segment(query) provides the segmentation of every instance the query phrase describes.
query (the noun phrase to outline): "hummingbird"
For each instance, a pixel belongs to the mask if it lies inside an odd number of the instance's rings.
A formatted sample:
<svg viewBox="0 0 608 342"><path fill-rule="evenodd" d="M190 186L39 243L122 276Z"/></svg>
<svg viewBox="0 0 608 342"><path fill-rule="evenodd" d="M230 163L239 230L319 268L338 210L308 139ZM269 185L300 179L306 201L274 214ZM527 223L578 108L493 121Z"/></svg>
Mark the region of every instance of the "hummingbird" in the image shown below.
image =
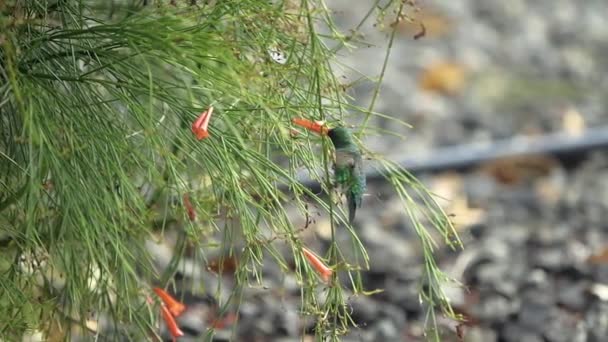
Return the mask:
<svg viewBox="0 0 608 342"><path fill-rule="evenodd" d="M352 223L355 217L356 209L361 207L363 195L366 188L366 179L362 167L362 155L357 145L354 143L351 131L344 127L337 127L327 130L327 135L331 140L335 150L334 175L335 184L339 187L341 192L346 196L349 214L349 222Z"/></svg>
<svg viewBox="0 0 608 342"><path fill-rule="evenodd" d="M362 169L362 155L360 150L353 140L352 132L347 128L341 126L330 129L321 122L315 122L302 118L294 118L293 123L322 135L328 136L332 142L335 151L334 174L334 183L339 187L341 192L346 196L349 213L349 224L354 221L356 209L361 207L362 202L362 198L366 188L366 179Z"/></svg>

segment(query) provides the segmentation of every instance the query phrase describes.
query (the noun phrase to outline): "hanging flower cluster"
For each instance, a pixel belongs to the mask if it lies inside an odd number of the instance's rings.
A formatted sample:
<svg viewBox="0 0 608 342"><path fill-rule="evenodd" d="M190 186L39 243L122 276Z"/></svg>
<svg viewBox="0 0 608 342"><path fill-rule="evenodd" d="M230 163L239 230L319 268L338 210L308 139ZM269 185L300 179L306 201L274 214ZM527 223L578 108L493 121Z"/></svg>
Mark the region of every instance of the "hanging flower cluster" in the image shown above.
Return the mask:
<svg viewBox="0 0 608 342"><path fill-rule="evenodd" d="M312 252L306 248L302 248L303 253L307 260L310 264L319 274L324 282L329 283L333 272L323 261ZM292 123L298 126L302 127L306 129L322 135L328 135L329 129L323 121L313 121L303 118L293 118Z"/></svg>
<svg viewBox="0 0 608 342"><path fill-rule="evenodd" d="M174 298L162 288L155 287L153 290L160 298L162 302L161 305L161 313L174 342L179 337L185 336L183 332L179 327L175 319L177 317L181 315L186 309L186 305L180 302Z"/></svg>

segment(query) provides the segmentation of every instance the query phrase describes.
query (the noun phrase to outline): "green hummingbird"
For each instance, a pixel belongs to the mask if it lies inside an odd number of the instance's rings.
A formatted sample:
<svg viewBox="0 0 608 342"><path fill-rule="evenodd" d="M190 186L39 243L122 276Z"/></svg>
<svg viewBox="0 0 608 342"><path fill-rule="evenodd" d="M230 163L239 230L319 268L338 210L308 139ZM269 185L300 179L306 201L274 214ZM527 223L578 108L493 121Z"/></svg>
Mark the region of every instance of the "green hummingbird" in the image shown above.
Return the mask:
<svg viewBox="0 0 608 342"><path fill-rule="evenodd" d="M331 140L335 150L334 176L335 182L347 199L349 214L349 222L352 223L355 216L356 209L361 207L363 194L366 188L366 179L362 167L362 155L356 144L354 143L352 134L350 130L344 127L334 127L336 128L330 129L326 133Z"/></svg>

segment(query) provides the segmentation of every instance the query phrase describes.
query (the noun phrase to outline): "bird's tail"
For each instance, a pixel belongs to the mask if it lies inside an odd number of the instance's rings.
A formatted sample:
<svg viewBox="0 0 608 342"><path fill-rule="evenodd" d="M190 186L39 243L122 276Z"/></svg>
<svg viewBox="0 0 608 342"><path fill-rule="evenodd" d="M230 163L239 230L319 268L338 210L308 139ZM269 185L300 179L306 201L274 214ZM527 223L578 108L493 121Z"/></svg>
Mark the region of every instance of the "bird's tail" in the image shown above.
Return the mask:
<svg viewBox="0 0 608 342"><path fill-rule="evenodd" d="M347 201L349 213L349 223L353 223L355 217L356 211L357 208L361 207L361 197L360 197L355 194L352 193L347 196Z"/></svg>

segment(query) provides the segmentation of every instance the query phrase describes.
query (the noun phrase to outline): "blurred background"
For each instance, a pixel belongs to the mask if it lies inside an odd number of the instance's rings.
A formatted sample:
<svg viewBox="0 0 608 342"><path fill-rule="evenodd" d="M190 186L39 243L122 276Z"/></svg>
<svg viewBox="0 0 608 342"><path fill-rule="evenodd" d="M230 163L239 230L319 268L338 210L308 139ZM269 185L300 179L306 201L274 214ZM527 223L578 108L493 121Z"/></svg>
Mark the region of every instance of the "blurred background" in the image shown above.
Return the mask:
<svg viewBox="0 0 608 342"><path fill-rule="evenodd" d="M376 136L365 137L369 148L407 164L440 198L445 210L451 215L466 245L464 252L441 251L441 267L465 285L460 289L446 289L454 307L468 319L461 327L445 321L445 340L491 341L608 341L608 161L605 149L608 138L607 121L608 77L608 25L603 15L608 12L608 2L601 0L574 1L560 0L464 0L460 1L416 1L417 8L410 11L412 20L396 22L397 29L375 110L413 125L409 129L375 116L369 124L380 128ZM353 331L353 341L414 341L423 339L415 283L420 272L420 254L405 212L380 183L372 181L360 220L361 233L373 263L366 282L370 287L386 289L362 305L370 313L362 332ZM361 39L370 44L342 55L341 72L354 85L350 92L359 106L369 107L375 88L374 82L359 80L362 75L377 77L381 72L395 15L388 12L384 21L370 21L361 27ZM331 0L337 26L345 30L356 27L369 8L368 1ZM404 141L381 130L396 131L406 137Z"/></svg>

